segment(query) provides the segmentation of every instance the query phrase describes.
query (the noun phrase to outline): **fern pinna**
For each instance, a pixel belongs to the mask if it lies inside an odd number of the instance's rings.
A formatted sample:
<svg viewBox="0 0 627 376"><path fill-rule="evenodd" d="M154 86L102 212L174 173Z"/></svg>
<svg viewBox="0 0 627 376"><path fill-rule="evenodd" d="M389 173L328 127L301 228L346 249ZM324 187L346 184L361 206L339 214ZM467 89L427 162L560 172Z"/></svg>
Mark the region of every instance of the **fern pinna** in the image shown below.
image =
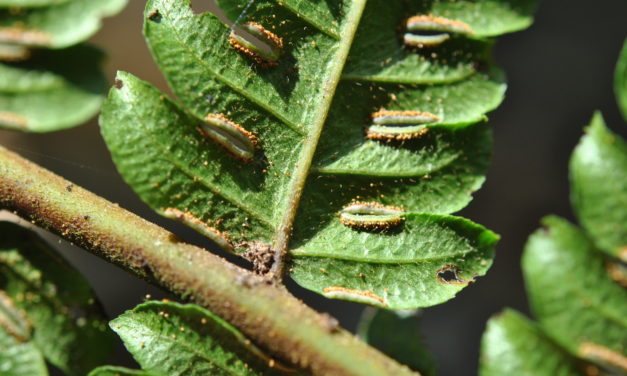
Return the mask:
<svg viewBox="0 0 627 376"><path fill-rule="evenodd" d="M484 114L500 105L505 89L503 74L491 63L492 36L525 28L531 23L532 1L338 1L218 1L233 27L211 13L195 14L188 0L151 0L146 4L144 32L153 55L181 104L171 101L151 85L121 71L99 118L102 132L119 171L140 196L159 213L192 226L225 249L250 259L257 269L279 280L285 271L300 285L328 297L364 303L390 309L408 309L433 305L447 300L490 268L498 236L471 221L450 215L466 206L484 180L491 153L491 133Z"/></svg>

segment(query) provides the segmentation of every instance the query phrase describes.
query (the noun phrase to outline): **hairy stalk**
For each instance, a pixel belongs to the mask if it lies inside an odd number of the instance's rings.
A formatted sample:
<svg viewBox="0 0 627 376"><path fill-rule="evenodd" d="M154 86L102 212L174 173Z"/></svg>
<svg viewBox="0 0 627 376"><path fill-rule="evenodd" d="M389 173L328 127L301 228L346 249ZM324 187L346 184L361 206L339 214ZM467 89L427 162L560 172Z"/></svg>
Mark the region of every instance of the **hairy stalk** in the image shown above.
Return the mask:
<svg viewBox="0 0 627 376"><path fill-rule="evenodd" d="M400 365L333 324L334 320L317 313L293 297L284 289L275 287L264 279L235 266L203 249L181 242L171 233L123 209L0 147L0 208L11 210L22 217L131 272L211 310L235 326L254 342L282 361L316 375L408 375L413 374L407 367Z"/></svg>
<svg viewBox="0 0 627 376"><path fill-rule="evenodd" d="M316 112L316 123L312 125L299 158L298 167L291 182L288 204L274 244L274 262L270 272L274 281L281 283L284 272L286 255L293 224L312 162L329 110L347 58L367 0L354 0L347 16L348 21L344 27L341 34L343 39L333 61L333 66L323 89L323 100Z"/></svg>

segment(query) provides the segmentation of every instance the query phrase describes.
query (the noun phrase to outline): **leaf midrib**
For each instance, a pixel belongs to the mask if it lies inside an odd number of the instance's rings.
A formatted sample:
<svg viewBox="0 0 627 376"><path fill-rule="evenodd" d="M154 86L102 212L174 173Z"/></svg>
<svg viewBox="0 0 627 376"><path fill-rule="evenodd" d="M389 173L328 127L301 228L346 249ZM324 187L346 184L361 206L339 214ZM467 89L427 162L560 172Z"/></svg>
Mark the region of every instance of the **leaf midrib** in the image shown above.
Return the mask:
<svg viewBox="0 0 627 376"><path fill-rule="evenodd" d="M371 258L359 256L351 256L341 252L332 251L328 251L325 253L302 249L298 249L290 250L290 255L297 257L305 257L328 258L346 261L351 261L363 263L380 264L395 264L399 265L406 264L420 264L457 258L466 256L469 254L482 252L481 250L476 248L471 248L460 251L454 254L450 254L438 257L430 257L411 259Z"/></svg>
<svg viewBox="0 0 627 376"><path fill-rule="evenodd" d="M312 117L317 120L310 128L309 132L305 137L304 144L288 189L289 195L282 208L283 215L273 243L273 248L275 252L275 262L273 268L280 273L282 273L284 255L286 255L292 228L307 178L310 172L314 155L335 94L336 89L340 81L342 72L366 4L366 0L352 0L350 8L346 14L346 21L339 35L344 37L340 40L338 49L333 60L328 63L332 68L325 82L321 85L322 99Z"/></svg>

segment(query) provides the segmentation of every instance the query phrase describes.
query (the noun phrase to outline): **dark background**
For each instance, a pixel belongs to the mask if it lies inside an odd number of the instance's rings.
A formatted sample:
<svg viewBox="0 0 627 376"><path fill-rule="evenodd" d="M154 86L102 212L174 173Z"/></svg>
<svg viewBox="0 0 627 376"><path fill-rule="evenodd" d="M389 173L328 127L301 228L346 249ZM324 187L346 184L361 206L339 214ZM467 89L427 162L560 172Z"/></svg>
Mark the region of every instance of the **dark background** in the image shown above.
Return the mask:
<svg viewBox="0 0 627 376"><path fill-rule="evenodd" d="M534 25L528 30L499 38L496 50L497 63L507 72L509 88L506 100L490 117L495 137L494 157L487 181L470 205L460 213L502 235L494 265L486 276L447 303L424 310L423 331L426 342L438 360L439 375L472 375L477 373L480 338L487 319L507 306L528 313L519 260L527 236L536 229L541 216L553 213L572 219L568 196L568 161L570 153L595 109L601 110L610 128L625 136L627 129L617 110L612 87L614 65L627 32L627 2L616 0L545 0L540 3ZM158 216L139 199L117 174L99 132L96 119L79 128L45 135L26 135L0 130L0 143L78 184L150 220L177 232L183 239L210 248L210 243L189 230ZM110 53L105 69L111 82L116 70L126 70L168 92L164 80L152 60L141 35L143 1L131 0L129 6L118 16L105 21L103 29L91 41ZM158 299L165 294L115 267L49 235L52 242L61 244L64 255L88 277L111 318L141 302L148 292ZM362 308L355 304L327 300L290 284L291 289L315 308L338 317L345 328L353 331ZM134 365L120 343L112 364ZM197 10L209 8L211 0L194 0Z"/></svg>

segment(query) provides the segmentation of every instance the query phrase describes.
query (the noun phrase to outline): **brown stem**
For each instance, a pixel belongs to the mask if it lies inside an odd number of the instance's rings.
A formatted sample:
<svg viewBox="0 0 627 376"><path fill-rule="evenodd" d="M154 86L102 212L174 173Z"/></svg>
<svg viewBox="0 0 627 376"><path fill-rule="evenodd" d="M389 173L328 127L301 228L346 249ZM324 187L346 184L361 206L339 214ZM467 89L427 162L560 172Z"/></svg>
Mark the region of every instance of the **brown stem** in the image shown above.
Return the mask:
<svg viewBox="0 0 627 376"><path fill-rule="evenodd" d="M264 279L233 265L201 248L180 242L173 234L129 212L0 147L0 208L11 210L22 217L135 274L211 310L235 326L254 342L280 359L315 375L396 375L413 374L408 368L397 363L359 340L349 333L334 326L328 316L320 315L296 299L283 289L275 287Z"/></svg>

